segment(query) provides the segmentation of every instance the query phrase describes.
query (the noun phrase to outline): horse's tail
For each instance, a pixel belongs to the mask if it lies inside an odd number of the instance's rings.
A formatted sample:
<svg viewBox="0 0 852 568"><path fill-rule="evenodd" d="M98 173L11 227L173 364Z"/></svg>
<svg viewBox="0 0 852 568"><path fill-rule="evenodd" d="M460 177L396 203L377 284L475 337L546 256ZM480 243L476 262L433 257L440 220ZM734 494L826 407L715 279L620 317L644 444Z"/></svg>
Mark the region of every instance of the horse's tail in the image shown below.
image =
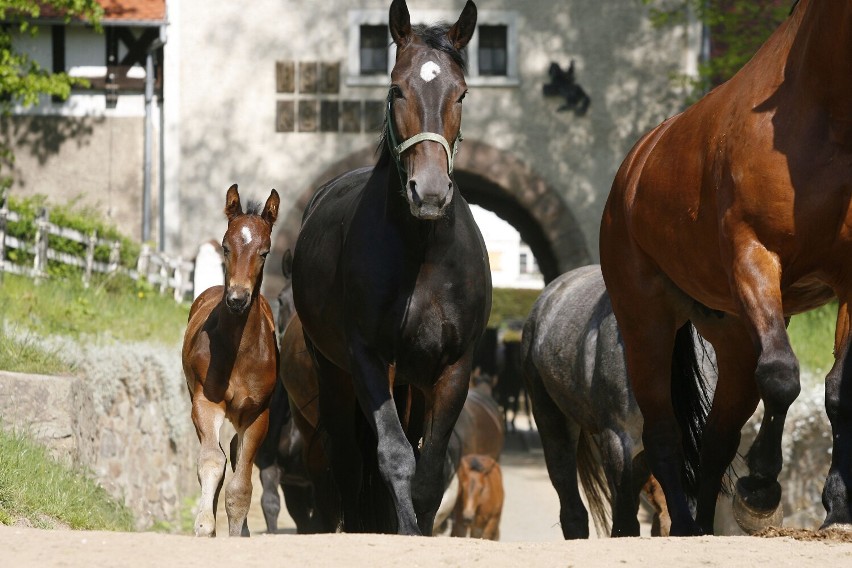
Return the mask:
<svg viewBox="0 0 852 568"><path fill-rule="evenodd" d="M583 430L580 435L577 448L577 469L579 478L584 490L594 524L599 535L609 535L611 531L610 514L612 507L612 493L601 464L600 449L596 441L587 431Z"/></svg>
<svg viewBox="0 0 852 568"><path fill-rule="evenodd" d="M697 352L697 343L693 325L688 322L677 331L671 367L671 394L675 415L681 431L682 447L684 458L684 488L688 498L697 498L699 464L702 434L711 402L710 389Z"/></svg>

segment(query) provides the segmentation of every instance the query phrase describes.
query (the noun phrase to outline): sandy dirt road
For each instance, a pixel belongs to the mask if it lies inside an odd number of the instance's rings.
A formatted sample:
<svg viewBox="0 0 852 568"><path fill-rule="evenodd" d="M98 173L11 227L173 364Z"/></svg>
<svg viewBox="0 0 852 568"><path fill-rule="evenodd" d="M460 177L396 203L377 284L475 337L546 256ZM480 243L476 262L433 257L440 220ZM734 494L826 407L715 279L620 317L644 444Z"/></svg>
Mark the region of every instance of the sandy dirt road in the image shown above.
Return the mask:
<svg viewBox="0 0 852 568"><path fill-rule="evenodd" d="M507 451L501 459L506 493L500 543L438 536L434 538L344 534L296 536L293 523L284 511L280 516L281 534L267 535L259 504L259 487L254 491L249 523L254 537L247 539L235 538L197 539L191 536L148 533L115 533L84 531L45 530L0 526L0 567L73 567L112 566L128 567L197 566L207 568L220 565L261 566L352 567L356 568L457 566L497 568L518 566L607 568L615 566L672 567L698 566L751 567L763 565L801 567L852 566L852 540L849 535L821 540L797 540L792 538L718 537L666 539L643 537L622 539L592 538L586 541L563 541L558 523L558 501L545 471L541 452L533 446L532 451ZM218 534L228 535L224 521ZM643 535L648 534L648 524L643 522Z"/></svg>

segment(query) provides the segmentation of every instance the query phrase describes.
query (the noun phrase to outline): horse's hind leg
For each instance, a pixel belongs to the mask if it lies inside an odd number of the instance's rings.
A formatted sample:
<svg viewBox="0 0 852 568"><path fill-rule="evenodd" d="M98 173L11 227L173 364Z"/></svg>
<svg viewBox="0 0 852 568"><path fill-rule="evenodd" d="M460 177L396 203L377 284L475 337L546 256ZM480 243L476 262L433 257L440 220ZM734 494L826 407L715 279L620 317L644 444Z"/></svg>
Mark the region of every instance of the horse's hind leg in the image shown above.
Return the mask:
<svg viewBox="0 0 852 568"><path fill-rule="evenodd" d="M753 378L757 359L746 328L738 318L710 316L693 320L701 335L714 346L718 376L715 393L702 435L700 478L697 506L697 521L707 535L713 532L715 509L723 478L739 447L741 429L755 409L759 400L756 383Z"/></svg>
<svg viewBox="0 0 852 568"><path fill-rule="evenodd" d="M237 426L237 434L239 438L237 458L234 464L234 473L226 489L226 509L228 516L230 536L250 536L246 520L250 505L252 490L251 474L256 452L267 434L269 417L269 410L265 409L246 425L241 424Z"/></svg>
<svg viewBox="0 0 852 568"><path fill-rule="evenodd" d="M587 511L581 497L578 484L577 447L581 431L579 425L565 417L544 387L539 376L534 370L526 369L527 390L532 402L533 413L541 439L548 473L560 501L560 520L562 532L565 539L589 538L589 520Z"/></svg>
<svg viewBox="0 0 852 568"><path fill-rule="evenodd" d="M642 438L649 467L664 489L672 522L672 535L677 536L695 535L700 532L688 505L682 476L685 469L685 461L680 428L674 409L671 386L671 374L676 332L687 321L686 312L691 304L655 266L637 250L627 263L622 260L602 265L602 271L611 297L613 310L623 337L627 367L633 392L644 419ZM620 252L609 252L610 257L623 259L624 255ZM605 244L602 239L602 258L605 252Z"/></svg>
<svg viewBox="0 0 852 568"><path fill-rule="evenodd" d="M639 496L634 487L632 451L633 444L628 435L623 432L619 433L612 429L608 429L603 432L603 440L600 446L605 471L612 495L612 537L631 536L639 536L640 530L638 519Z"/></svg>
<svg viewBox="0 0 852 568"><path fill-rule="evenodd" d="M822 501L827 513L823 528L836 524L852 524L852 347L850 337L852 321L849 311L849 296L842 297L838 314L835 344L835 362L826 379L825 391L826 411L831 424L833 436L832 461L822 494Z"/></svg>
<svg viewBox="0 0 852 568"><path fill-rule="evenodd" d="M200 444L197 468L198 479L201 487L201 494L198 513L195 520L194 529L196 536L216 536L216 513L219 494L223 483L227 459L219 441L219 432L225 418L225 412L222 407L198 396L192 400L192 418Z"/></svg>

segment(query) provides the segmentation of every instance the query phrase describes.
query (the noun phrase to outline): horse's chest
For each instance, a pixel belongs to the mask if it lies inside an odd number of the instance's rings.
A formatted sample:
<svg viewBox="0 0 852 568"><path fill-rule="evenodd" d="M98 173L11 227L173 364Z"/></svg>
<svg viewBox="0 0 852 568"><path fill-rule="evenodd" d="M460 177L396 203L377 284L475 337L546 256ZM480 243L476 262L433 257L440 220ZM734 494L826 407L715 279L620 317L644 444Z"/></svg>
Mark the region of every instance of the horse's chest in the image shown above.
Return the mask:
<svg viewBox="0 0 852 568"><path fill-rule="evenodd" d="M434 354L456 349L460 345L465 334L463 322L460 317L460 310L453 303L436 295L425 297L412 297L408 303L407 308L403 314L402 331L400 335L400 348L423 353Z"/></svg>

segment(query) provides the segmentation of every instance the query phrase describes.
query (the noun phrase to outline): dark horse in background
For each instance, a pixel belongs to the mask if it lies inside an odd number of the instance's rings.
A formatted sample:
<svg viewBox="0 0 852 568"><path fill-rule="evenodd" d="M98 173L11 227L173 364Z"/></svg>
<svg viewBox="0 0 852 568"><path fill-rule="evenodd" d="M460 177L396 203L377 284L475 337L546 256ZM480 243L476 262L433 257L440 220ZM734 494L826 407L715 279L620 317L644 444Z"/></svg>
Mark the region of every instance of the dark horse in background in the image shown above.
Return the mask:
<svg viewBox="0 0 852 568"><path fill-rule="evenodd" d="M640 528L637 518L640 494L649 481L650 473L642 451L642 417L628 381L621 338L598 265L589 265L563 274L545 288L534 305L524 327L522 348L524 373L543 447L549 475L560 500L560 522L565 539L589 538L589 516L579 493L578 472L598 531L617 536L639 536ZM673 383L673 401L677 406L682 429L695 434L683 438L693 466L697 466L698 451L694 444L709 407L709 387L702 367L683 369L686 380ZM650 503L659 511L665 510L665 501L647 493ZM674 370L680 375L682 361L673 361ZM657 534L667 535L664 525ZM681 340L692 341L685 333ZM607 518L612 518L611 532Z"/></svg>
<svg viewBox="0 0 852 568"><path fill-rule="evenodd" d="M490 309L490 273L484 243L468 207L452 177L453 159L460 139L462 100L466 92L462 52L475 30L476 6L469 0L454 26L412 27L405 1L395 0L390 6L389 27L397 52L386 109L387 117L377 166L349 172L320 187L306 209L294 256L293 285L295 304L319 374L319 418L328 436L330 461L341 497L344 530L430 534L443 491L441 474L452 429L465 401L475 344L484 329ZM389 366L395 365L395 379L390 378Z"/></svg>
<svg viewBox="0 0 852 568"><path fill-rule="evenodd" d="M249 510L252 490L251 475L255 454L266 436L269 422L269 402L276 383L279 355L275 336L274 319L269 304L260 293L265 259L271 249L271 230L277 218L280 200L274 188L261 211L260 204L250 203L244 213L236 183L227 190L225 212L229 224L222 241L226 285L209 287L192 303L182 349L182 364L191 400L191 416L200 443L197 470L201 491L200 504L194 527L196 536L215 536L218 498L224 481L226 457L220 442L220 429L227 417L237 431L231 443L233 475L226 490L226 507L230 536L249 536L246 517Z"/></svg>
<svg viewBox="0 0 852 568"><path fill-rule="evenodd" d="M258 468L262 488L261 505L269 534L278 532L278 517L280 513L279 486L284 497L287 510L296 525L299 534L321 532L324 528L314 495L314 487L305 459L306 443L301 431L297 428L284 381L285 374L298 373L298 365L293 364L294 353L289 352L294 348L284 341L286 329L296 315L292 292L292 255L289 249L282 256L282 274L286 282L278 296L278 311L276 324L280 345L279 379L276 383L270 402L268 433L255 458L255 464ZM296 349L305 349L302 342Z"/></svg>
<svg viewBox="0 0 852 568"><path fill-rule="evenodd" d="M850 355L852 280L852 204L852 0L800 0L784 23L738 73L687 110L659 125L635 145L617 173L602 219L600 241L602 271L624 340L628 373L644 419L643 441L650 468L665 490L674 535L710 534L722 476L737 451L741 429L762 398L766 414L746 459L750 474L737 480L734 517L749 532L780 520L778 475L782 467L781 439L788 409L800 392L799 367L785 328L790 317L839 298L833 367L826 378L826 410L833 432L832 462L821 497L827 513L823 526L852 523L852 361ZM682 431L673 410L671 360L679 333L691 324L714 346L718 365L718 384L701 443L700 478L696 520L691 516L683 486Z"/></svg>

